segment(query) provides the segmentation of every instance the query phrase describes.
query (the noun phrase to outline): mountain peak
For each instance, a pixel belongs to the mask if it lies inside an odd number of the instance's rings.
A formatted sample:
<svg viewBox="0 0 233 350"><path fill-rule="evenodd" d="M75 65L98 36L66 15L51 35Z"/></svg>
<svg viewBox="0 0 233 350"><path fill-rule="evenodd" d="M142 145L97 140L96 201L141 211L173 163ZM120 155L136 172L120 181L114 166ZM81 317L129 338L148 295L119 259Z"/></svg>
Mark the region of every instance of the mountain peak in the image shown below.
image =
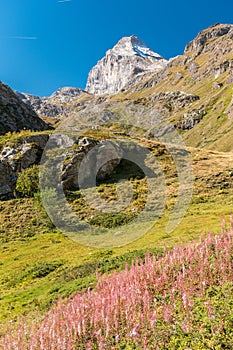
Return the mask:
<svg viewBox="0 0 233 350"><path fill-rule="evenodd" d="M115 46L111 49L107 51L107 55L115 55L130 56L137 55L145 58L146 57L152 57L158 59L162 59L162 57L151 49L142 41L135 35L131 35L131 36L122 37Z"/></svg>
<svg viewBox="0 0 233 350"><path fill-rule="evenodd" d="M122 37L113 48L108 50L105 57L100 60L94 68L90 71L86 87L86 91L97 95L106 94L112 94L116 93L126 86L138 76L146 72L151 71L155 72L165 67L167 60L151 49L135 35Z"/></svg>

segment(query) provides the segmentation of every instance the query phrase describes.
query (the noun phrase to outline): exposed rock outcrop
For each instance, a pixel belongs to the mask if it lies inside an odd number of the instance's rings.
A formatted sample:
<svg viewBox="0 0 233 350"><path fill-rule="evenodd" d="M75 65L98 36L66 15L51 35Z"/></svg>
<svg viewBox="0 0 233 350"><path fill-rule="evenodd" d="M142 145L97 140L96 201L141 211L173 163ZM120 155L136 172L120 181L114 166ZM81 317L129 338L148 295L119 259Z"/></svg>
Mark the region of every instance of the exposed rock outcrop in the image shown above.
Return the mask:
<svg viewBox="0 0 233 350"><path fill-rule="evenodd" d="M96 95L107 94L112 94L116 93L129 84L132 80L146 72L151 71L155 72L165 67L167 60L147 47L147 46L134 35L132 36L123 38L115 45L113 49L107 51L106 56L98 62L96 66L90 71L86 88L87 91Z"/></svg>
<svg viewBox="0 0 233 350"><path fill-rule="evenodd" d="M180 118L176 125L178 129L186 130L190 130L191 129L197 124L201 121L206 114L205 110L201 109L197 110L193 110L192 112L183 114Z"/></svg>
<svg viewBox="0 0 233 350"><path fill-rule="evenodd" d="M69 103L73 101L83 94L84 94L87 92L83 90L78 88L72 87L63 87L54 92L49 98L51 101L61 103Z"/></svg>
<svg viewBox="0 0 233 350"><path fill-rule="evenodd" d="M0 154L0 199L5 199L13 196L17 179L18 173L27 168L35 164L39 164L43 150L48 140L49 135L43 134L39 134L37 135L32 135L26 138L22 141L15 144L10 144L5 146L2 150Z"/></svg>
<svg viewBox="0 0 233 350"><path fill-rule="evenodd" d="M227 115L229 120L233 120L233 96L232 94L232 99L228 107L225 112L226 112Z"/></svg>
<svg viewBox="0 0 233 350"><path fill-rule="evenodd" d="M78 188L80 183L84 185L88 183L89 179L94 177L98 180L103 180L113 174L115 169L120 163L123 152L118 145L108 140L98 141L86 137L79 140L78 143L79 148L75 150L67 152L66 158L68 161L64 162L62 172L62 181L64 189L74 188ZM85 172L81 175L79 171L82 162L85 162L83 166L85 168Z"/></svg>
<svg viewBox="0 0 233 350"><path fill-rule="evenodd" d="M196 52L196 55L198 55L204 50L208 50L208 46L206 45L210 39L212 39L220 37L225 35L229 33L229 31L233 29L233 25L221 25L218 23L200 32L196 38L186 45L185 52L185 53L192 52Z"/></svg>
<svg viewBox="0 0 233 350"><path fill-rule="evenodd" d="M179 113L189 108L189 112L192 111L192 104L200 100L200 97L196 95L176 90L178 91L170 91L151 94L148 96L136 97L133 99L128 98L111 101L111 98L95 97L93 100L87 101L79 106L76 106L76 111L70 117L63 121L60 125L61 130L71 131L76 129L81 130L83 123L87 126L88 124L92 128L108 123L120 123L124 124L126 119L126 121L129 126L136 126L143 129L146 132L152 128L156 128L160 124L162 119L172 117L175 113Z"/></svg>

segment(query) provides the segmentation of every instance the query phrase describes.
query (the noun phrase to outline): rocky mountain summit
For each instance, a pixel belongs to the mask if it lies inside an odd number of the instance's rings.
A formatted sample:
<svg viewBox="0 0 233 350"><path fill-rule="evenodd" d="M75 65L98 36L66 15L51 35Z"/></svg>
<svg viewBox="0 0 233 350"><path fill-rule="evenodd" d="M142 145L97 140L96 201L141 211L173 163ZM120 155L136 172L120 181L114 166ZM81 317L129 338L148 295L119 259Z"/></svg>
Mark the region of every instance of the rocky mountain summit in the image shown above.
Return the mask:
<svg viewBox="0 0 233 350"><path fill-rule="evenodd" d="M23 129L34 130L44 130L49 128L48 124L47 124L41 119L38 116L31 107L21 101L17 95L6 85L0 82L0 135L5 133L9 131L18 131Z"/></svg>
<svg viewBox="0 0 233 350"><path fill-rule="evenodd" d="M186 46L183 55L178 56L170 60L168 64L164 70L154 74L145 74L142 78L140 83L135 85L131 90L137 91L143 88L158 86L163 81L167 79L167 83L172 86L181 85L185 89L190 88L193 83L205 82L205 78L208 76L215 81L213 81L215 88L222 87L221 77L224 81L226 73L228 75L225 83L230 84L233 82L233 59L232 55L233 41L233 25L229 24L216 24L202 31L191 41ZM189 74L189 80L186 78ZM220 78L219 81L216 79Z"/></svg>
<svg viewBox="0 0 233 350"><path fill-rule="evenodd" d="M136 77L145 73L146 72L151 71L155 72L165 67L167 63L167 60L149 48L134 35L127 37L123 37L112 49L108 50L105 57L100 60L94 68L90 71L86 87L86 91L95 95L110 94L117 93Z"/></svg>
<svg viewBox="0 0 233 350"><path fill-rule="evenodd" d="M232 31L233 25L230 24L222 25L218 23L200 32L196 38L186 45L185 52L185 53L192 52L196 52L199 56L203 50L208 51L207 47L210 46L210 39L213 39L222 37L226 35L231 31L231 38L232 36Z"/></svg>
<svg viewBox="0 0 233 350"><path fill-rule="evenodd" d="M73 87L62 87L64 88L60 88L56 91L50 96L50 100L54 102L67 103L71 102L84 93L85 93L85 91L81 89Z"/></svg>

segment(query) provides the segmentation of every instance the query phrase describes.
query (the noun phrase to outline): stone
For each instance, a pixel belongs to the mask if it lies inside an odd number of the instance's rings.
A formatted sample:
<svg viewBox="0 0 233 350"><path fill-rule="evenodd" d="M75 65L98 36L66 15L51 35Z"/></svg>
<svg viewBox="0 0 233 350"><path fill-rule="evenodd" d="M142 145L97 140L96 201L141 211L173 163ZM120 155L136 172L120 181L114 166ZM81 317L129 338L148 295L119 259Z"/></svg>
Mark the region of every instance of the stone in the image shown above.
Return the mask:
<svg viewBox="0 0 233 350"><path fill-rule="evenodd" d="M5 199L10 198L12 197L14 188L14 184L15 180L13 171L9 164L5 161L4 160L0 160L0 198L1 200Z"/></svg>
<svg viewBox="0 0 233 350"><path fill-rule="evenodd" d="M32 135L28 137L14 145L6 146L3 148L0 154L0 199L12 198L15 188L18 175L23 169L26 169L35 164L39 164L43 150L48 140L49 135L40 134L42 135Z"/></svg>
<svg viewBox="0 0 233 350"><path fill-rule="evenodd" d="M212 86L213 86L213 89L221 89L219 88L223 87L223 83L219 82L215 81L217 82L214 82Z"/></svg>
<svg viewBox="0 0 233 350"><path fill-rule="evenodd" d="M225 111L225 112L227 115L229 120L233 120L233 97L232 95L232 99L229 105Z"/></svg>
<svg viewBox="0 0 233 350"><path fill-rule="evenodd" d="M176 127L179 129L185 130L189 130L193 128L196 124L200 123L200 122L206 114L207 113L203 110L201 109L199 110L195 110L189 113L187 113L183 114L179 121L178 123L177 121Z"/></svg>
<svg viewBox="0 0 233 350"><path fill-rule="evenodd" d="M112 142L108 140L98 141L86 137L78 141L81 147L76 150L67 151L66 158L65 162L63 163L62 174L62 183L65 190L73 188L79 188L79 184L82 183L83 184L88 183L89 179L95 179L99 180L103 180L110 176L114 173L115 168L119 165L123 152L117 144ZM85 174L80 174L80 166L82 162L85 170Z"/></svg>

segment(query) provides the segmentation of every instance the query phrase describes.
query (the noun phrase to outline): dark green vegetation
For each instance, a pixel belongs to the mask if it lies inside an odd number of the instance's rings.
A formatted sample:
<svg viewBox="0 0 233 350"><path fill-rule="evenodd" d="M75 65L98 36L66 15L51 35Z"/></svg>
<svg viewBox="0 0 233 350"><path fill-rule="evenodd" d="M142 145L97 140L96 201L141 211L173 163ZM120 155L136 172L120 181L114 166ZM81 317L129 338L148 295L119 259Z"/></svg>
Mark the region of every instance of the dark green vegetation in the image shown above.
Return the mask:
<svg viewBox="0 0 233 350"><path fill-rule="evenodd" d="M39 192L39 167L38 165L34 165L29 168L23 170L18 176L16 186L16 190L17 196L28 197L33 197L35 193Z"/></svg>

